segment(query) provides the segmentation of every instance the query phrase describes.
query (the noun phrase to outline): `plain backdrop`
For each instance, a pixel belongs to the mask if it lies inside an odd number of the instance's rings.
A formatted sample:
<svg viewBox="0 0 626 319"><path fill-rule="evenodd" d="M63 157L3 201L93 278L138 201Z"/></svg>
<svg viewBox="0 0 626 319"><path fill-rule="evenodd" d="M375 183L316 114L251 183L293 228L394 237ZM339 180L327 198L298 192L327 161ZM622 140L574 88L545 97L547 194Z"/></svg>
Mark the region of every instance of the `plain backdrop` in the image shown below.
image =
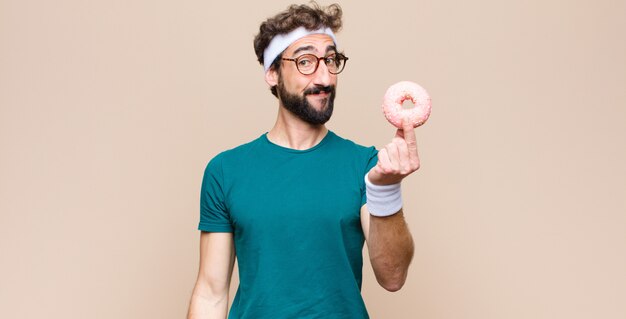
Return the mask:
<svg viewBox="0 0 626 319"><path fill-rule="evenodd" d="M380 106L386 87L400 80L420 82L432 96L433 108L430 120L416 131L422 167L403 183L405 210L417 249L405 287L397 293L388 293L376 284L368 261L364 266L363 294L372 318L477 319L626 318L626 5L625 1L591 0L504 1L390 0L386 1L343 1L344 28L338 35L339 45L350 59L339 80L335 112L327 127L363 145L384 146L396 132L383 118ZM184 318L198 268L199 187L206 163L219 152L255 138L272 128L278 105L264 81L262 68L256 61L251 42L262 20L286 8L289 1L106 0L77 1L0 0L0 318Z"/></svg>

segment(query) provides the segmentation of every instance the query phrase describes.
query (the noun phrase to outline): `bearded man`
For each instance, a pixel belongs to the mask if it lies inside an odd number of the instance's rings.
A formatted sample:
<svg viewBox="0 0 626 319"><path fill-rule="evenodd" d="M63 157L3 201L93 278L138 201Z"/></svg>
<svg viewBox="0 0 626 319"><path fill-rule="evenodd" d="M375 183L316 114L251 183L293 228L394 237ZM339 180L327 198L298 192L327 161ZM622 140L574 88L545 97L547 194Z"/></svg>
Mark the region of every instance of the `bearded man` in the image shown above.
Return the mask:
<svg viewBox="0 0 626 319"><path fill-rule="evenodd" d="M404 219L400 186L401 180L418 169L419 165L415 136L412 125L407 121L384 148L364 147L329 131L325 125L332 115L339 73L343 71L348 59L339 49L335 34L341 27L342 8L335 4L325 7L312 5L294 5L262 23L254 42L255 52L265 71L265 79L278 102L277 120L271 129L252 141L221 153L211 159L205 170L201 190L200 235L200 269L189 307L188 318L267 318L369 318L361 293L362 275L362 249L366 241L373 270L380 285L390 291L397 291L403 286L413 254L413 241ZM228 313L229 288L235 257L238 263L239 285L232 305Z"/></svg>

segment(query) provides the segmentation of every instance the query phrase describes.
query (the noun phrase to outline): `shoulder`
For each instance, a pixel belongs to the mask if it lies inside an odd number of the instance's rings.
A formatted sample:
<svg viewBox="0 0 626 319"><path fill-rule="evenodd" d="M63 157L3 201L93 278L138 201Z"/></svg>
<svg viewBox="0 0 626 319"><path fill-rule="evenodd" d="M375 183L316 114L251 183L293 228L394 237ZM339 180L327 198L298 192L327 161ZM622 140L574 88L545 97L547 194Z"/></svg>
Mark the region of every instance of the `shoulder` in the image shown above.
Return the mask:
<svg viewBox="0 0 626 319"><path fill-rule="evenodd" d="M207 165L207 169L221 169L225 165L233 165L251 158L250 153L255 151L258 147L261 141L262 136L253 140L230 149L222 151L209 160Z"/></svg>
<svg viewBox="0 0 626 319"><path fill-rule="evenodd" d="M331 135L333 143L339 147L345 149L345 150L361 157L370 157L378 152L374 146L366 146L353 141L353 140L342 137L335 133L331 131L328 132L333 135Z"/></svg>

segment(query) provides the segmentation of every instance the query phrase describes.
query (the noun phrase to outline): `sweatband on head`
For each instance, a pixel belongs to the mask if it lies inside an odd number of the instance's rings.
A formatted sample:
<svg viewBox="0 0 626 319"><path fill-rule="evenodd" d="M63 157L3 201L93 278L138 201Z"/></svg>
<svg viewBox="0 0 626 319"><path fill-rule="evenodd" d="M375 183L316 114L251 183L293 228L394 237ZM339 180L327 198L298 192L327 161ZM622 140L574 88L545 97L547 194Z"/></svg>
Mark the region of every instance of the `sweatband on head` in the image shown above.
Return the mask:
<svg viewBox="0 0 626 319"><path fill-rule="evenodd" d="M285 34L279 34L273 37L266 49L264 51L264 69L266 73L275 59L280 54L290 45L296 41L306 36L313 34L325 34L330 36L335 44L338 45L334 34L331 29L326 27L315 30L308 30L304 27L298 27L297 29Z"/></svg>
<svg viewBox="0 0 626 319"><path fill-rule="evenodd" d="M370 182L367 173L365 176L366 194L367 200L366 204L369 212L372 215L380 217L384 217L392 215L398 212L403 206L401 194L401 183L389 185L375 185Z"/></svg>

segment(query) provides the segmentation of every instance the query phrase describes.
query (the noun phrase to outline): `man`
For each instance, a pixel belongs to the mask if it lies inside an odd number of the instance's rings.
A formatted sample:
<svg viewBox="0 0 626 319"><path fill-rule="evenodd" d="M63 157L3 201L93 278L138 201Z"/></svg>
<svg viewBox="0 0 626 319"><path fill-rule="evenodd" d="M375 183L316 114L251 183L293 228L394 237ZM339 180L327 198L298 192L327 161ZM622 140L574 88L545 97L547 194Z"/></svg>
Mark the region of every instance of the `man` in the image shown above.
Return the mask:
<svg viewBox="0 0 626 319"><path fill-rule="evenodd" d="M334 32L340 30L342 12L338 4L322 8L314 3L310 6L295 5L263 23L254 41L256 54L265 71L265 79L278 99L278 117L272 129L251 142L219 154L209 162L205 171L201 192L200 245L200 270L191 300L188 318L227 318L229 289L235 256L238 261L240 283L228 318L369 318L361 295L362 251L365 239L376 279L388 291L398 291L404 283L413 253L413 242L404 220L400 195L400 180L420 168L413 128L410 124L397 131L391 142L378 152L373 147L367 148L340 137L325 127L332 113L338 74L342 71L348 58L339 52Z"/></svg>

